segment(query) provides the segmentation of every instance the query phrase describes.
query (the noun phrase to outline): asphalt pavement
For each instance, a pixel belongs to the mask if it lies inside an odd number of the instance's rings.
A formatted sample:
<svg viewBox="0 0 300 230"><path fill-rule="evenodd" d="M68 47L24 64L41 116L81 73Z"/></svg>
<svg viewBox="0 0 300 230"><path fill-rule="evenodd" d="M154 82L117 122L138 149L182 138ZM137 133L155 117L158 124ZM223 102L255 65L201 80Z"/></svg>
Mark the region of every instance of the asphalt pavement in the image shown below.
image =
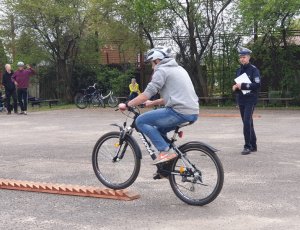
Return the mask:
<svg viewBox="0 0 300 230"><path fill-rule="evenodd" d="M254 121L258 139L258 152L245 156L239 154L243 147L242 122L240 118L233 116L238 114L238 110L207 110L201 110L199 119L196 124L184 128L184 138L179 140L182 143L193 140L205 142L220 150L218 154L223 164L225 175L224 187L215 201L203 207L189 206L178 199L173 193L167 180L152 180L152 174L156 171L143 147L143 157L140 174L135 183L128 189L141 195L140 199L132 201L122 201L103 199L78 197L4 190L0 190L0 229L105 229L222 229L235 230L246 229L295 230L300 228L300 110L270 110L262 109L255 112L256 117ZM108 124L124 122L125 117L112 109L72 109L68 110L34 111L25 116L0 114L0 178L103 187L93 173L91 161L92 149L98 138L105 133L117 129ZM209 118L209 114L220 114Z"/></svg>

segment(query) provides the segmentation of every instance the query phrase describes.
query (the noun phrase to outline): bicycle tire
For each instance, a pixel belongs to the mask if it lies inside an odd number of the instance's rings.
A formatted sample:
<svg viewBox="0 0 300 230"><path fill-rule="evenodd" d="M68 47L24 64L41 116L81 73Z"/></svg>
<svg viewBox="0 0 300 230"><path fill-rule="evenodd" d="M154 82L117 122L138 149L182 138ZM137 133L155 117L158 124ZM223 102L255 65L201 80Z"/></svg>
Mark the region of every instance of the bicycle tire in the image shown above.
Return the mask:
<svg viewBox="0 0 300 230"><path fill-rule="evenodd" d="M91 101L93 106L96 107L100 107L100 106L104 108L105 106L103 100L97 95L96 95L92 97Z"/></svg>
<svg viewBox="0 0 300 230"><path fill-rule="evenodd" d="M100 106L103 108L107 107L105 105L105 104L104 100L101 98L99 98L100 102Z"/></svg>
<svg viewBox="0 0 300 230"><path fill-rule="evenodd" d="M201 206L205 205L213 201L218 196L222 189L224 180L224 172L222 164L215 152L200 143L195 143L179 148L180 151L186 154L187 158L197 167L200 167L200 172L202 168L201 176L203 184L198 183L194 184L190 188L189 194L195 194L195 185L199 185L201 186L199 191L196 191L204 194L207 190L211 188L211 191L208 191L207 194L200 198L200 195L195 198L193 198L183 192L184 190L180 188L189 189L180 184L190 183L183 181L183 175L178 175L178 171L181 174L178 169L178 166L181 165L181 159L177 158L173 163L171 169L171 174L169 178L170 185L176 196L184 202L190 205ZM206 185L203 185L210 181L210 177L215 177L211 174L215 173L217 177L212 180L212 184ZM215 166L215 168L210 169L208 165ZM196 164L193 160L200 160ZM217 171L213 173L213 170ZM216 180L214 185L214 179ZM192 161L191 158L194 158ZM194 151L195 153L191 152Z"/></svg>
<svg viewBox="0 0 300 230"><path fill-rule="evenodd" d="M127 144L126 151L123 158L119 161L113 162L112 160L113 156L112 153L107 154L107 150L110 146L114 151L114 155L117 147L118 148L120 133L118 132L109 132L101 137L97 142L93 150L92 159L92 163L94 172L100 182L104 185L112 189L123 189L129 187L136 179L139 173L140 169L141 160L140 158L141 154L140 149L136 141L130 136L126 136L122 145L121 150ZM120 179L113 179L113 182L111 178L115 176L123 177ZM130 172L128 170L133 167ZM100 157L101 158L99 163L98 161ZM112 142L108 141L112 140Z"/></svg>
<svg viewBox="0 0 300 230"><path fill-rule="evenodd" d="M117 106L119 102L118 98L114 96L110 96L108 100L108 105L112 108L116 107Z"/></svg>
<svg viewBox="0 0 300 230"><path fill-rule="evenodd" d="M88 103L87 99L85 95L81 93L77 93L74 98L74 102L76 106L80 109L85 109L87 107Z"/></svg>

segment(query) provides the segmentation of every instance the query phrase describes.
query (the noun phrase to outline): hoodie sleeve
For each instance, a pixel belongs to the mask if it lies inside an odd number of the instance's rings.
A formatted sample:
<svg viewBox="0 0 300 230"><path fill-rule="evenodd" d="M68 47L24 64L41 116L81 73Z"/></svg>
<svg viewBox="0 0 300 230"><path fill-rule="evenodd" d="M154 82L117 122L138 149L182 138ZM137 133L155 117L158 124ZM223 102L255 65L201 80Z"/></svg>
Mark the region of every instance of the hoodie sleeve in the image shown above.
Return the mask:
<svg viewBox="0 0 300 230"><path fill-rule="evenodd" d="M25 71L27 72L29 76L35 75L36 73L36 71L34 69L30 68Z"/></svg>
<svg viewBox="0 0 300 230"><path fill-rule="evenodd" d="M152 79L150 83L147 86L144 92L143 92L149 99L160 91L165 84L166 80L166 75L163 71L158 69L158 70L155 71L152 77Z"/></svg>

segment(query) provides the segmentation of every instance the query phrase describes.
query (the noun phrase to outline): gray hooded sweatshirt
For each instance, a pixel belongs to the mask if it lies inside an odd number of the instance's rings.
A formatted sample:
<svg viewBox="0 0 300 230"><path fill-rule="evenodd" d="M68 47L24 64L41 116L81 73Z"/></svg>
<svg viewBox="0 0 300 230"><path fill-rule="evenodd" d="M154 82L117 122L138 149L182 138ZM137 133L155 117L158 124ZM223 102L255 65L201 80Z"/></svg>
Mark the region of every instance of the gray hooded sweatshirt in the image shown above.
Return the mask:
<svg viewBox="0 0 300 230"><path fill-rule="evenodd" d="M177 62L172 58L165 58L155 67L151 82L147 86L147 87L143 93L149 98L150 98L159 92L164 101L166 107L170 107L174 109L178 113L190 115L195 114L199 114L199 107L198 98L195 92L193 85L189 76L186 70L177 64Z"/></svg>

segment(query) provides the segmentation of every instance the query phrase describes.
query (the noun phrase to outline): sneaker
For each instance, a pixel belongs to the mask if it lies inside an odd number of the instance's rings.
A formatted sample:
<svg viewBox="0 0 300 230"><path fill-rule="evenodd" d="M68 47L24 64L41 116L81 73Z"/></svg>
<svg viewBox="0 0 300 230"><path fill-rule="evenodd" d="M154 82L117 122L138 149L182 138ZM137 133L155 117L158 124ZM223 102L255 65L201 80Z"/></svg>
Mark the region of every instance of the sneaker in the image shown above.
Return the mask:
<svg viewBox="0 0 300 230"><path fill-rule="evenodd" d="M242 152L240 153L243 155L247 155L251 153L251 150L248 148L244 148Z"/></svg>
<svg viewBox="0 0 300 230"><path fill-rule="evenodd" d="M11 115L11 114L10 110L8 113L7 111L7 115Z"/></svg>
<svg viewBox="0 0 300 230"><path fill-rule="evenodd" d="M171 172L172 164L172 162L168 162L164 164L159 164L155 165L157 166L157 172L153 174L153 178L154 180L161 179L165 179L163 178L167 179Z"/></svg>
<svg viewBox="0 0 300 230"><path fill-rule="evenodd" d="M154 165L170 161L176 158L177 156L177 154L169 152L161 152L157 157L153 164Z"/></svg>
<svg viewBox="0 0 300 230"><path fill-rule="evenodd" d="M167 177L164 176L158 173L154 173L153 176L154 181L155 180L167 178Z"/></svg>
<svg viewBox="0 0 300 230"><path fill-rule="evenodd" d="M23 114L26 115L27 115L27 111L24 111Z"/></svg>
<svg viewBox="0 0 300 230"><path fill-rule="evenodd" d="M24 113L24 111L22 111L18 114L23 115Z"/></svg>
<svg viewBox="0 0 300 230"><path fill-rule="evenodd" d="M251 150L251 152L257 152L257 147L252 147Z"/></svg>

